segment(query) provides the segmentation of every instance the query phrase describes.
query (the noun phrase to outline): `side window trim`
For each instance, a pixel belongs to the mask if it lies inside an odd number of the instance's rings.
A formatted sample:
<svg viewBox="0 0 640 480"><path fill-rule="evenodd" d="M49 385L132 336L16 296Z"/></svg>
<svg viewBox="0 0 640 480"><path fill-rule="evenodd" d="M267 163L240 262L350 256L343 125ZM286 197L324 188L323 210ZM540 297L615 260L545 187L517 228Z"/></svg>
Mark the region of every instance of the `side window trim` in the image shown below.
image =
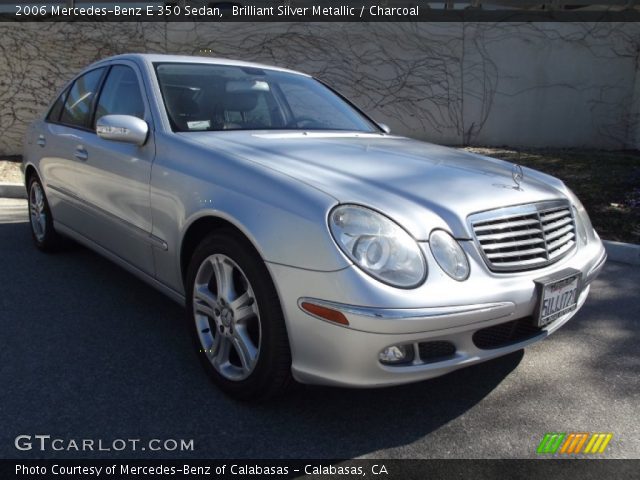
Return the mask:
<svg viewBox="0 0 640 480"><path fill-rule="evenodd" d="M104 86L114 64L109 64L106 69L98 84L97 93L94 97L91 107L89 119L89 125L87 128L91 130L94 134L96 129L92 127L95 125L95 118L97 107L99 100L102 95Z"/></svg>
<svg viewBox="0 0 640 480"><path fill-rule="evenodd" d="M68 96L77 80L88 74L97 70L103 70L102 74L97 86L95 95L90 108L90 119L93 118L96 101L97 98L101 92L102 87L106 78L106 73L110 70L111 66L109 65L102 65L90 70L84 71L73 79L68 85L64 93L65 97L63 107L57 120L56 121L46 120L50 123L84 131L95 133L95 131L88 126L72 125L61 121L62 114Z"/></svg>
<svg viewBox="0 0 640 480"><path fill-rule="evenodd" d="M90 112L88 120L88 125L85 127L94 134L96 133L95 128L93 128L95 115L99 97L102 95L102 91L107 78L113 66L114 65L110 64L106 66L102 76L99 81L97 86L96 93L92 101Z"/></svg>

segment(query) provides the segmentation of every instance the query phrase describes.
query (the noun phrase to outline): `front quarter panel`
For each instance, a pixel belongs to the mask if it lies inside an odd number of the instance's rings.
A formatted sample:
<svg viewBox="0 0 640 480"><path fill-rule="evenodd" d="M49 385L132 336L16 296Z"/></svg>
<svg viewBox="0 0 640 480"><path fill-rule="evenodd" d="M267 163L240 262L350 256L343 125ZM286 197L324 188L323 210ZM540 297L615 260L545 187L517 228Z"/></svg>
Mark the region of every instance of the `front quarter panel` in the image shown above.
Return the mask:
<svg viewBox="0 0 640 480"><path fill-rule="evenodd" d="M182 240L190 225L204 216L221 218L233 224L247 236L265 261L317 271L335 271L347 267L349 263L339 252L331 238L326 222L327 213L337 202L334 198L312 187L253 162L233 157L221 149L205 148L180 135L166 133L157 136L157 157L152 170L151 199L153 222L153 235L166 242L167 250L158 249L154 252L158 279L180 293L184 293L180 260Z"/></svg>

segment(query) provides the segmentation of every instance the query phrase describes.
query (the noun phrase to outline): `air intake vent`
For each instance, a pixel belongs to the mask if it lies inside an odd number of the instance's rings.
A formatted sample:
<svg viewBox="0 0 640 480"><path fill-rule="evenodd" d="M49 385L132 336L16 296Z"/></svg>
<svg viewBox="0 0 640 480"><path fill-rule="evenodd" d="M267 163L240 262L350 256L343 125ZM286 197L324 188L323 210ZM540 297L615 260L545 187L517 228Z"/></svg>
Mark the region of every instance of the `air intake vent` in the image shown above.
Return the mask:
<svg viewBox="0 0 640 480"><path fill-rule="evenodd" d="M489 268L494 271L523 271L542 267L558 261L575 247L575 225L570 205L564 201L554 201L504 208L472 215L470 220L474 235Z"/></svg>
<svg viewBox="0 0 640 480"><path fill-rule="evenodd" d="M474 333L472 338L475 345L481 349L495 349L503 347L530 339L540 334L543 330L534 325L531 317L524 318L497 325L479 330Z"/></svg>
<svg viewBox="0 0 640 480"><path fill-rule="evenodd" d="M455 355L456 349L454 345L447 341L431 341L429 342L423 342L418 344L419 356L424 363L433 363L449 359Z"/></svg>

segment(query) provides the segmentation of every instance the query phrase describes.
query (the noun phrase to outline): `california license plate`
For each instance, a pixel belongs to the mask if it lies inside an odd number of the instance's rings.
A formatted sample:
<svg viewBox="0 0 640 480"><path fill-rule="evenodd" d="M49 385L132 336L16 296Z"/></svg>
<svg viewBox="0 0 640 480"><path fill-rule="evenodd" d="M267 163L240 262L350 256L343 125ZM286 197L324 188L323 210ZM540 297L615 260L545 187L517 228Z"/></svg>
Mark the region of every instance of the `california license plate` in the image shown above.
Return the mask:
<svg viewBox="0 0 640 480"><path fill-rule="evenodd" d="M543 327L551 323L566 314L576 309L581 275L579 271L571 269L536 281L539 291L539 301L536 318L536 323L538 327Z"/></svg>

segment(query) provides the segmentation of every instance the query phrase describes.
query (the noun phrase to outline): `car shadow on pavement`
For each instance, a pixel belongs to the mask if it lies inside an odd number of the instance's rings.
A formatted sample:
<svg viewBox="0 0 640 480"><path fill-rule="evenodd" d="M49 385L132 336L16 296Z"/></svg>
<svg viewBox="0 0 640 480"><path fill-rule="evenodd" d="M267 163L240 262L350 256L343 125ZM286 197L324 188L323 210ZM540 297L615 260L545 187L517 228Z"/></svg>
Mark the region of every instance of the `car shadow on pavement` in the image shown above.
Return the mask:
<svg viewBox="0 0 640 480"><path fill-rule="evenodd" d="M257 405L233 401L218 391L198 364L188 332L183 309L147 285L93 252L80 247L52 255L43 254L32 247L28 223L0 223L0 249L2 253L0 326L6 339L11 339L0 352L0 383L12 386L0 393L5 421L0 438L0 454L4 457L34 458L34 452L17 452L13 446L15 436L26 433L42 433L71 438L194 438L196 449L191 452L163 452L155 457L232 458L349 458L408 445L443 427L481 402L517 367L524 355L521 351L432 380L399 387L360 390L302 386L283 398ZM77 458L98 456L93 452L62 452L37 452L36 457ZM101 452L98 457L152 458L147 452Z"/></svg>
<svg viewBox="0 0 640 480"><path fill-rule="evenodd" d="M408 445L436 430L473 408L487 396L516 368L523 358L524 351L520 350L504 357L456 371L445 376L417 383L379 389L354 389L305 386L295 394L274 404L261 406L261 410L273 416L286 416L288 422L305 431L321 433L317 441L326 445L316 445L310 456L320 456L334 443L333 451L349 458L381 450Z"/></svg>

